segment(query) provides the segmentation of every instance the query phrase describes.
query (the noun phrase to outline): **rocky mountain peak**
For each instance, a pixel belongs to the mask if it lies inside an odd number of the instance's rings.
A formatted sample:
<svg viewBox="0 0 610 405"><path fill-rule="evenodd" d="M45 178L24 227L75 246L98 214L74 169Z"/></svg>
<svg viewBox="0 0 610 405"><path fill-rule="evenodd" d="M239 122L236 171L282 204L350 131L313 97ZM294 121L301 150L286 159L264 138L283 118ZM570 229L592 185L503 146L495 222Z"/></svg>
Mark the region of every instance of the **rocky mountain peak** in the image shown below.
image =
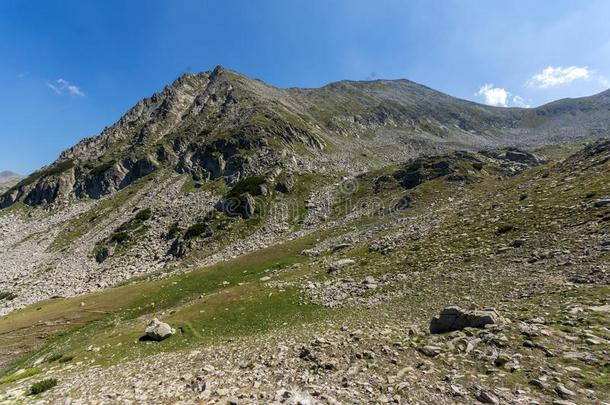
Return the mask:
<svg viewBox="0 0 610 405"><path fill-rule="evenodd" d="M560 100L535 109L512 109L494 108L455 98L408 80L342 81L316 89L280 89L246 77L218 65L211 71L183 74L160 91L140 101L113 125L104 129L99 135L85 139L62 153L56 162L34 174L12 188L0 198L0 207L6 207L22 199L31 205L78 197L97 198L128 186L134 181L159 169L169 172L188 173L195 179L224 179L229 186L245 176L258 175L277 169L300 172L321 171L362 171L386 162L398 162L417 155L460 149L481 149L506 146L529 147L585 136L601 137L610 129L608 92L585 98Z"/></svg>

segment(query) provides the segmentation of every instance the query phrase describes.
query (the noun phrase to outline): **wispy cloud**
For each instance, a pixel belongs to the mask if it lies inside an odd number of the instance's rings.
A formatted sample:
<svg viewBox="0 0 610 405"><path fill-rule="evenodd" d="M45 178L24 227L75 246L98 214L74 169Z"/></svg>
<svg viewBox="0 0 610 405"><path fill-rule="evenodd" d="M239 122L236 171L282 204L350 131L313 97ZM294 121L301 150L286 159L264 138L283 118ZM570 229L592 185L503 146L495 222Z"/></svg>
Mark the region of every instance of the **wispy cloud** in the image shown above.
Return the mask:
<svg viewBox="0 0 610 405"><path fill-rule="evenodd" d="M577 66L559 67L548 66L538 73L534 75L526 82L527 87L545 89L565 85L578 80L594 80L607 87L610 83L605 77L598 74L586 66Z"/></svg>
<svg viewBox="0 0 610 405"><path fill-rule="evenodd" d="M526 101L521 97L516 95L512 97L512 104L518 107L527 108L531 107L530 106L530 105L526 103Z"/></svg>
<svg viewBox="0 0 610 405"><path fill-rule="evenodd" d="M80 97L85 96L85 93L77 86L71 83L64 79L60 78L52 82L47 82L47 87L57 94L60 95L67 93L71 95Z"/></svg>

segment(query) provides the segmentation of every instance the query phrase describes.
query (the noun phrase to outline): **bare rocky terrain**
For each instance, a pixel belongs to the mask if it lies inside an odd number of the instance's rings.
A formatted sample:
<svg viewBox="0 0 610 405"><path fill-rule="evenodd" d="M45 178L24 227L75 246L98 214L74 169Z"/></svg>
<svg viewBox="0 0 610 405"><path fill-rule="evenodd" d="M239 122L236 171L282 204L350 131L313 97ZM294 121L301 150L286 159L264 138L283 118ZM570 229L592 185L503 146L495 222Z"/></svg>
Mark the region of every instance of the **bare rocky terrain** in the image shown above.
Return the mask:
<svg viewBox="0 0 610 405"><path fill-rule="evenodd" d="M608 368L610 357L610 148L607 92L581 99L562 100L533 109L492 108L456 99L409 81L338 82L319 89L278 89L219 67L213 71L184 76L150 98L141 101L116 124L64 152L56 162L11 186L0 200L0 401L35 403L489 403L608 403L610 399ZM166 335L144 334L152 318L168 324ZM470 314L459 321L445 319L461 311ZM47 387L41 394L31 392L35 382ZM438 331L438 322L450 325Z"/></svg>

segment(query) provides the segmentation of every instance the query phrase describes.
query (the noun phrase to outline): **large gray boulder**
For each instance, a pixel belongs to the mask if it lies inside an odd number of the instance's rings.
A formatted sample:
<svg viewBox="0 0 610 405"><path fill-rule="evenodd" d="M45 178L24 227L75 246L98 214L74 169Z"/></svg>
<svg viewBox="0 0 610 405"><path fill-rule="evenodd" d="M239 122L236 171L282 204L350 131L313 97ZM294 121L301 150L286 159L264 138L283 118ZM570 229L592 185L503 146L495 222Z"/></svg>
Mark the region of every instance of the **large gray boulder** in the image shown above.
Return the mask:
<svg viewBox="0 0 610 405"><path fill-rule="evenodd" d="M461 330L468 327L482 328L489 324L498 324L501 318L497 312L493 309L487 310L466 310L456 306L452 306L444 309L438 315L433 318L430 324L430 333L440 333Z"/></svg>
<svg viewBox="0 0 610 405"><path fill-rule="evenodd" d="M154 340L159 341L163 340L169 337L175 333L175 329L171 328L169 324L160 321L155 318L149 322L145 331L146 335L150 338Z"/></svg>

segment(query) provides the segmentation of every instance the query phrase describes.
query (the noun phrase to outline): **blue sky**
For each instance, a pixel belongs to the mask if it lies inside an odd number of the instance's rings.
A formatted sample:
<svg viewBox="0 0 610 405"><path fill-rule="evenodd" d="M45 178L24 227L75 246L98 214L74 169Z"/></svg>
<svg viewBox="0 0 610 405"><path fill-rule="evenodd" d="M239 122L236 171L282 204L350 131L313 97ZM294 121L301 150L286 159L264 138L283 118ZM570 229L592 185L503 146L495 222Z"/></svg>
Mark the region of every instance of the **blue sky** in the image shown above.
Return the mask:
<svg viewBox="0 0 610 405"><path fill-rule="evenodd" d="M3 93L0 99L0 168L27 173L53 161L63 149L113 123L138 100L158 90L184 72L208 70L219 64L278 86L319 86L340 79L407 78L461 98L497 105L538 105L558 98L591 95L610 87L610 1L555 1L355 0L163 1L75 0L4 0L0 2L0 82Z"/></svg>

